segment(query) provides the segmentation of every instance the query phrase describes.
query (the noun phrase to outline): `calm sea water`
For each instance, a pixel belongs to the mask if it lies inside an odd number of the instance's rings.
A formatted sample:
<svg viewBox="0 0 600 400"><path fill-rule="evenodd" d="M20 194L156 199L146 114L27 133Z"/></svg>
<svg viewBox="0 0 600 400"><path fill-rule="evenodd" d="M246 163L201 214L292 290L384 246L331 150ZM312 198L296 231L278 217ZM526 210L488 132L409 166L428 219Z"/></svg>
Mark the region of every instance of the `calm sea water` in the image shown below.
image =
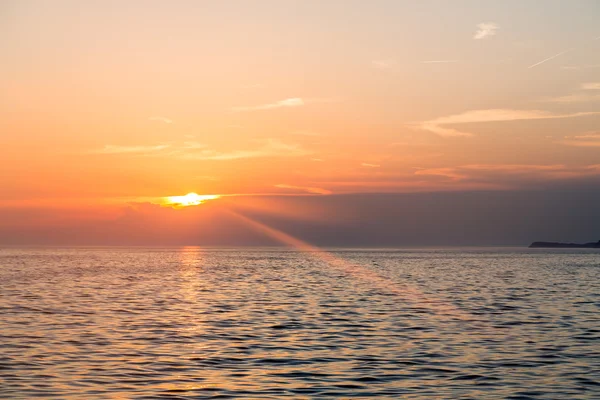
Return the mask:
<svg viewBox="0 0 600 400"><path fill-rule="evenodd" d="M208 250L197 248L139 249L0 249L0 396L4 398L246 398L362 398L583 399L600 399L600 252L592 250L571 251L508 249L450 250L346 251L315 254L283 250Z"/></svg>

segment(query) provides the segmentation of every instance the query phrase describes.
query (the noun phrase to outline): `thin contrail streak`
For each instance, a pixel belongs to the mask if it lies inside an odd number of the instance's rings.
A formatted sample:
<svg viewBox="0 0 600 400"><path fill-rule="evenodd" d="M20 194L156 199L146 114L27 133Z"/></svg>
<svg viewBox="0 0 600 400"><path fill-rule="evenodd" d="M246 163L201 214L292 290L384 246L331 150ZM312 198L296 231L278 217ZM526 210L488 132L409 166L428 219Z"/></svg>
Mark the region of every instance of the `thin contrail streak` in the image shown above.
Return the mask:
<svg viewBox="0 0 600 400"><path fill-rule="evenodd" d="M544 63L562 55L572 50L573 49L569 49L569 50L564 51L554 55L548 58L534 64L528 67L528 68L532 68Z"/></svg>
<svg viewBox="0 0 600 400"><path fill-rule="evenodd" d="M566 50L541 61L529 66L528 68L532 68L551 60L564 54L571 51L576 49L577 48L572 48L567 50ZM593 39L591 40L593 41L600 40L600 36Z"/></svg>

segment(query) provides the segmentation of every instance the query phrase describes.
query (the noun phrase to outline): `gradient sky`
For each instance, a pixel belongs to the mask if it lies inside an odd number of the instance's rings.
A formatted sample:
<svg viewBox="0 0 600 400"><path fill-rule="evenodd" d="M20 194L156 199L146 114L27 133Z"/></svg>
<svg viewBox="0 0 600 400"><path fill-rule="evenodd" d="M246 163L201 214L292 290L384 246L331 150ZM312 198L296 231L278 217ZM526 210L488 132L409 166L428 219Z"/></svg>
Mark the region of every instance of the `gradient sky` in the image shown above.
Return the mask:
<svg viewBox="0 0 600 400"><path fill-rule="evenodd" d="M75 236L78 243L213 243L196 231L225 223L209 212L208 201L193 212L169 209L157 205L162 197L189 193L229 195L227 202L248 208L309 224L298 233L319 243L361 245L360 235L346 242L319 237L325 224L334 236L348 215L369 214L364 207L392 210L389 199L395 197L407 216L419 202L408 202L408 193L423 192L432 198L447 199L441 192L496 193L485 201L506 200L505 213L522 203L522 193L533 190L541 201L557 192L583 193L580 198L600 185L600 4L597 0L409 1L307 0L207 1L6 1L0 3L0 188L0 243L69 243ZM128 233L147 226L177 230L169 241L161 232L144 240L107 240L117 234L98 227L137 218L141 221L125 227ZM385 229L386 234L369 245L444 244L444 240L400 240L394 229ZM514 232L480 241L475 228L470 237L450 243L514 243ZM530 240L581 238L566 219L552 238L534 237ZM254 240L231 239L239 228L223 228L221 244L259 243ZM469 213L459 202L453 212L432 201L430 212ZM413 226L436 226L424 214ZM389 216L384 212L372 222L384 224ZM557 237L563 227L573 236ZM576 199L562 209L579 207ZM77 234L58 235L66 229Z"/></svg>

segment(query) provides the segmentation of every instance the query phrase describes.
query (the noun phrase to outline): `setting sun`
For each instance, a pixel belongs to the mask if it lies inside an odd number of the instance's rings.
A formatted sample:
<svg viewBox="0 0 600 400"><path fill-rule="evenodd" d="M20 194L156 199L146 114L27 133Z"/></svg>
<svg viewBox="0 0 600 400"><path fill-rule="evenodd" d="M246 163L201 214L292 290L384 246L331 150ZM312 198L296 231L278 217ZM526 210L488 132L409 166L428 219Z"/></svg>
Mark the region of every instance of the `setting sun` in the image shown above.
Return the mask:
<svg viewBox="0 0 600 400"><path fill-rule="evenodd" d="M164 200L163 205L172 207L177 208L199 205L203 203L208 200L216 199L220 197L219 195L199 195L193 192L187 194L183 196L173 196L165 197Z"/></svg>

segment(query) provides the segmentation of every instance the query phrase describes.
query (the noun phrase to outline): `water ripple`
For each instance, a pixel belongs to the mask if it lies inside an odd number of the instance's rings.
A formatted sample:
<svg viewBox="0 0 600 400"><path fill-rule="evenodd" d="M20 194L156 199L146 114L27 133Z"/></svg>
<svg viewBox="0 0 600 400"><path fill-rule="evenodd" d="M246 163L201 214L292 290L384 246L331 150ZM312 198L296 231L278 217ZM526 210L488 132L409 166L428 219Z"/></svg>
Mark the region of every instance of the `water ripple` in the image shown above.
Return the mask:
<svg viewBox="0 0 600 400"><path fill-rule="evenodd" d="M64 398L211 399L348 398L583 399L600 398L600 385L596 375L600 369L600 253L592 251L469 250L337 251L332 254L352 267L343 270L305 253L284 250L118 249L0 249L0 398Z"/></svg>

